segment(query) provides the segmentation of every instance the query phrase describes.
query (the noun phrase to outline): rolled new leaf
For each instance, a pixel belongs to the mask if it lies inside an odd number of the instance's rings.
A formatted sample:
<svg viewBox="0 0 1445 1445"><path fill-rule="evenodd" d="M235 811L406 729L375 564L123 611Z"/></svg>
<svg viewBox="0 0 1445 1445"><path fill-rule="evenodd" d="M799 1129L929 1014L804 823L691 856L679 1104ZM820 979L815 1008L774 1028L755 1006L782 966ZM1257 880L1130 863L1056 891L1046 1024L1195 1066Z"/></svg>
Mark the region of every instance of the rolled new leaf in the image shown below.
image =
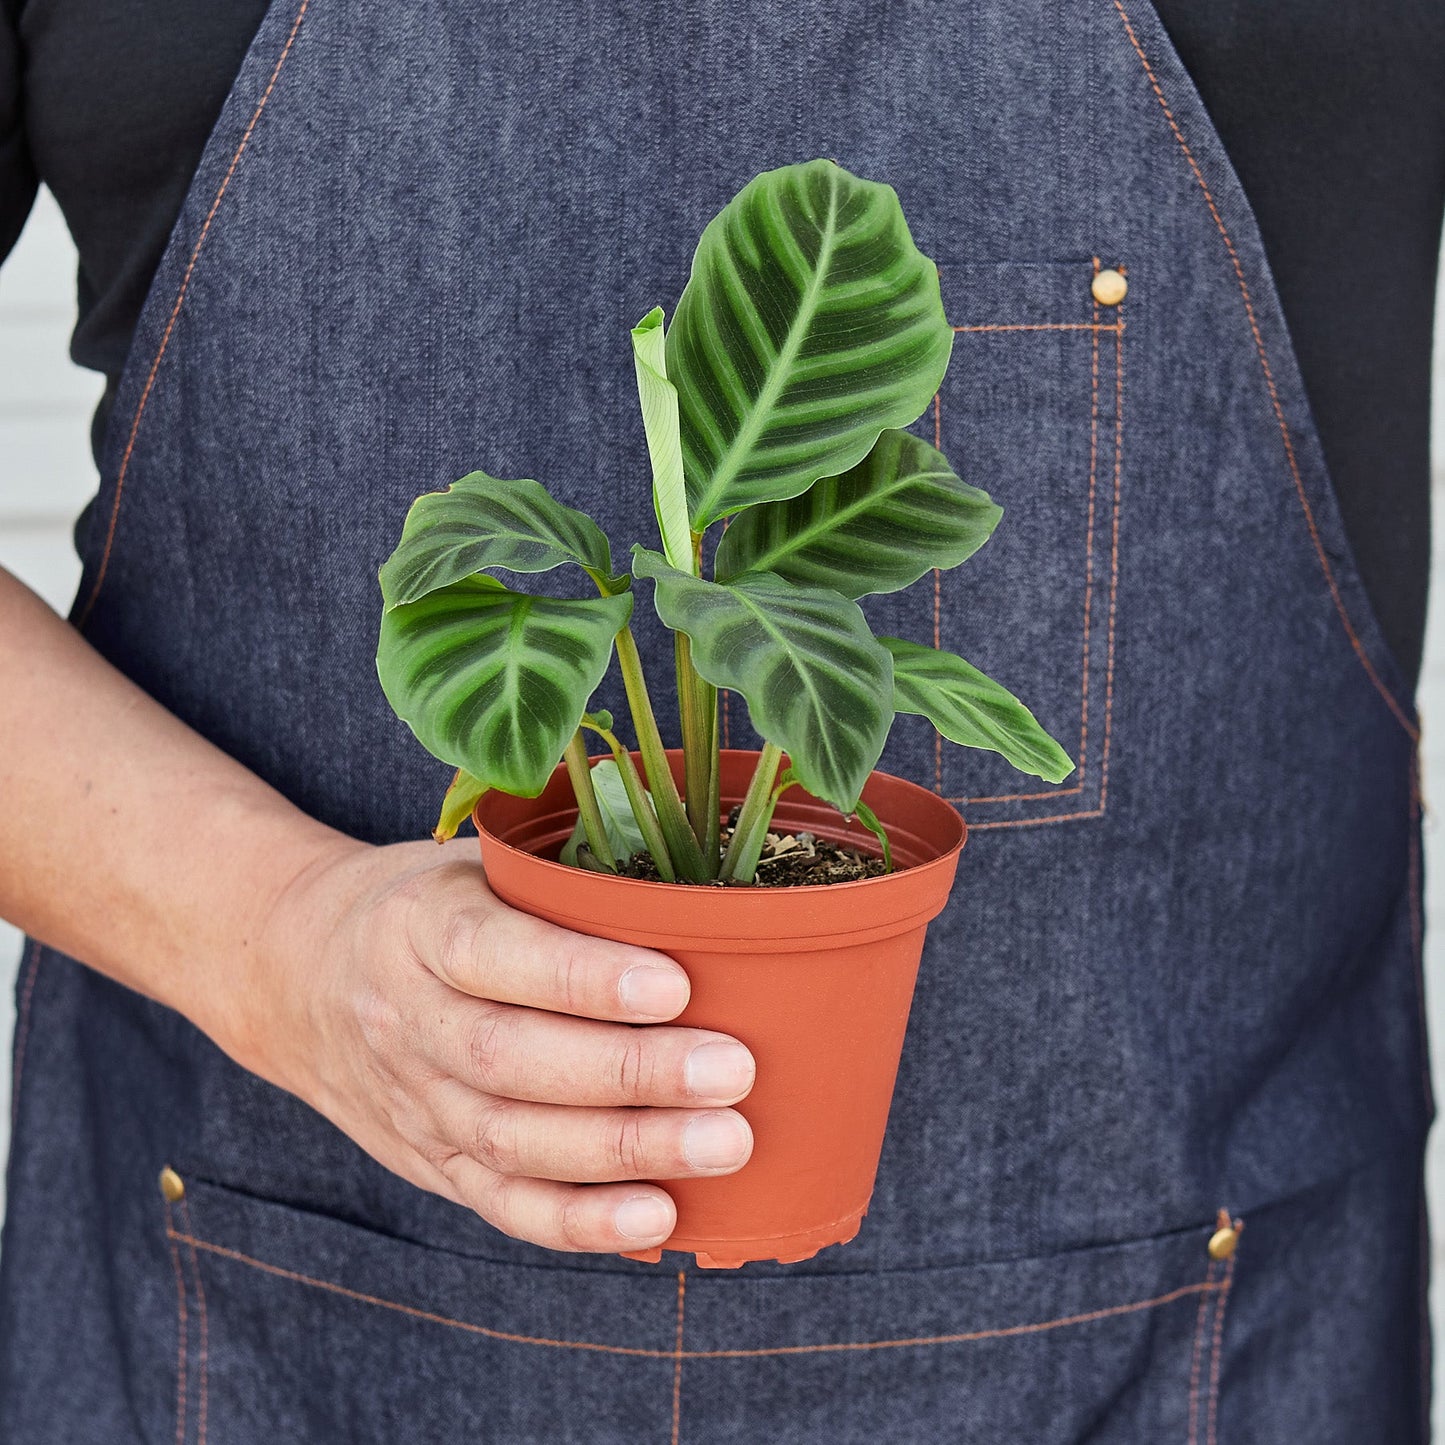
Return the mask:
<svg viewBox="0 0 1445 1445"><path fill-rule="evenodd" d="M682 446L692 526L696 532L742 508L799 494L821 477L843 473L866 456L881 431L913 422L930 403L946 369L954 335L942 307L936 266L915 247L895 192L888 185L859 179L829 160L817 160L757 175L705 228L667 338L667 374L678 391Z"/></svg>
<svg viewBox="0 0 1445 1445"><path fill-rule="evenodd" d="M634 571L655 581L655 605L665 625L691 638L693 665L709 683L736 691L745 699L754 728L768 741L787 751L800 785L846 814L854 811L861 789L880 756L894 713L890 654L874 639L857 604L831 590L797 587L772 574L752 574L726 585L695 578L671 568L663 556L635 547Z"/></svg>
<svg viewBox="0 0 1445 1445"><path fill-rule="evenodd" d="M798 497L749 509L735 518L719 543L714 570L721 581L752 570L773 572L795 583L830 588L852 598L901 590L934 568L949 569L962 563L987 541L1003 512L986 493L961 481L940 451L908 432L892 429L884 431L865 459L842 475L821 480Z"/></svg>
<svg viewBox="0 0 1445 1445"><path fill-rule="evenodd" d="M893 657L895 710L925 716L944 737L960 745L997 752L1019 770L1058 784L1075 769L1072 760L1014 695L956 654L891 637L882 637L878 639Z"/></svg>
<svg viewBox="0 0 1445 1445"><path fill-rule="evenodd" d="M653 475L652 495L663 550L670 564L682 571L696 572L690 531L679 427L679 405L676 389L667 377L663 309L656 306L631 331L638 392Z"/></svg>
<svg viewBox="0 0 1445 1445"><path fill-rule="evenodd" d="M469 773L483 785L520 796L535 797L547 783L609 663L615 635L631 616L632 594L573 601L535 597L513 592L487 576L477 575L429 592L416 601L391 608L383 616L377 663L380 682L390 704L432 755Z"/></svg>
<svg viewBox="0 0 1445 1445"><path fill-rule="evenodd" d="M379 573L386 608L411 604L427 594L481 572L499 569L520 573L540 573L572 562L590 573L605 593L626 590L623 581L612 578L610 549L606 536L586 514L555 501L542 485L531 479L501 480L476 471L460 479L442 492L423 495L412 504L406 519L401 540Z"/></svg>

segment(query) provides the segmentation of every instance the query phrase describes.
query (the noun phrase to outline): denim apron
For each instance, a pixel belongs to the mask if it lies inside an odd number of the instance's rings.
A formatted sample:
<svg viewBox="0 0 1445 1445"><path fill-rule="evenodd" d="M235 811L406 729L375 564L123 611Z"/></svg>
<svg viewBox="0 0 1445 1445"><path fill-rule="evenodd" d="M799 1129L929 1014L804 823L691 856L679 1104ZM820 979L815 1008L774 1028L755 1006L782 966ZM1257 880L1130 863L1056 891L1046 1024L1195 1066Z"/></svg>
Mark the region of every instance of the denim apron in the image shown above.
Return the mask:
<svg viewBox="0 0 1445 1445"><path fill-rule="evenodd" d="M207 148L142 318L115 408L74 619L94 645L169 708L321 819L376 843L425 835L447 777L390 714L374 678L378 568L413 496L474 468L542 479L627 544L651 528L627 330L654 303L675 304L700 227L757 170L822 154L896 186L920 246L938 261L957 344L946 382L919 427L1006 508L997 537L967 566L870 605L880 628L959 650L1025 697L1079 761L1065 785L1044 787L902 718L883 763L959 802L973 832L949 909L932 927L872 1209L857 1240L802 1264L719 1272L545 1252L391 1176L298 1100L246 1074L180 1017L39 946L20 972L14 1131L0 1293L0 1437L17 1445L269 1445L273 1442L1179 1442L1403 1443L1425 1439L1423 1140L1431 1116L1419 996L1420 882L1412 704L1361 590L1253 218L1202 107L1146 0L816 0L557 5L274 0ZM751 736L731 698L729 741Z"/></svg>

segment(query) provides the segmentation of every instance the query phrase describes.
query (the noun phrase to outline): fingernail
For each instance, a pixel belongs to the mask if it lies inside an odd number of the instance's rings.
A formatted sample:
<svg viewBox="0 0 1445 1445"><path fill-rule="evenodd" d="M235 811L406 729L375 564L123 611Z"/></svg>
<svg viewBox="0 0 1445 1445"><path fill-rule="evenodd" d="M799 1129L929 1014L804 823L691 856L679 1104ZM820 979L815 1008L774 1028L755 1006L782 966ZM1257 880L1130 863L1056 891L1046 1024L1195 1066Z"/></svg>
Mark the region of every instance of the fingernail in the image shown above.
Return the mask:
<svg viewBox="0 0 1445 1445"><path fill-rule="evenodd" d="M662 1241L671 1231L671 1215L666 1205L654 1196L644 1195L630 1198L619 1206L614 1216L614 1226L621 1235L633 1240Z"/></svg>
<svg viewBox="0 0 1445 1445"><path fill-rule="evenodd" d="M619 996L625 1008L635 1014L662 1019L675 1017L686 1004L689 992L686 976L678 970L649 965L638 965L625 972L619 982Z"/></svg>
<svg viewBox="0 0 1445 1445"><path fill-rule="evenodd" d="M754 1072L752 1056L742 1045L729 1041L713 1041L698 1046L688 1056L685 1067L685 1079L690 1094L700 1098L731 1099L741 1096L752 1084Z"/></svg>
<svg viewBox="0 0 1445 1445"><path fill-rule="evenodd" d="M687 1125L683 1137L683 1148L686 1159L692 1167L702 1169L720 1169L739 1165L747 1156L750 1149L750 1133L739 1115L718 1113L698 1116Z"/></svg>

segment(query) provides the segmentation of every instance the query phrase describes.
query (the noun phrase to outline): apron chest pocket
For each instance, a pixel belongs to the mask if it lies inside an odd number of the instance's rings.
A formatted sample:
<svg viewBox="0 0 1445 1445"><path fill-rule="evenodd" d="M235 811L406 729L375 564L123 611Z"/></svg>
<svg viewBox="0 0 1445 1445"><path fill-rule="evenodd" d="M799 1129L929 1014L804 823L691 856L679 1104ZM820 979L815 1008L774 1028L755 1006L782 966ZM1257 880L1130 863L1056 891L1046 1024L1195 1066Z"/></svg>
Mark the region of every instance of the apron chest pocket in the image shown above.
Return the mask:
<svg viewBox="0 0 1445 1445"><path fill-rule="evenodd" d="M965 481L988 491L1005 512L993 539L959 568L925 577L905 593L866 599L863 605L876 629L957 652L1015 692L1075 759L1076 772L1058 786L1019 773L995 755L940 742L923 718L899 717L880 766L927 783L964 810L973 830L1099 817L1107 808L1115 689L1115 654L1123 467L1125 320L1128 304L1102 305L1092 295L1095 261L1069 262L940 264L943 299L956 333L952 359L939 395L913 429L943 450Z"/></svg>

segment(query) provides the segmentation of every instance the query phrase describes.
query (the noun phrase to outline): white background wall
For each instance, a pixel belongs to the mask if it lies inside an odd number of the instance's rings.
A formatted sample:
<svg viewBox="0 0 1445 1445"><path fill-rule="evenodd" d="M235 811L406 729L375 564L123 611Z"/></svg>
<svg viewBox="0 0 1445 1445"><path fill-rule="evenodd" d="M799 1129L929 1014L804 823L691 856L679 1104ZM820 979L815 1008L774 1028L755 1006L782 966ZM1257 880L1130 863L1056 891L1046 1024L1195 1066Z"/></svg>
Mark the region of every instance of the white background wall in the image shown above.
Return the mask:
<svg viewBox="0 0 1445 1445"><path fill-rule="evenodd" d="M96 485L89 449L89 417L101 390L99 379L72 366L67 355L68 334L74 320L74 252L58 210L44 193L16 250L0 271L0 563L24 579L62 613L67 610L81 571L71 545L71 525ZM1427 908L1443 925L1427 934L1427 977L1436 1047L1436 1092L1445 1102L1445 831L1428 806L1431 799L1445 800L1445 732L1428 727L1429 719L1445 716L1445 444L1445 326L1437 326L1436 364L1435 577L1421 697L1425 744ZM1431 1178L1436 1241L1437 1284L1434 1293L1438 1340L1437 1421L1445 1418L1445 1291L1445 1131L1440 1130L1431 1147ZM8 1060L19 940L14 930L0 921L0 1062ZM10 1068L0 1066L0 1153L5 1145L9 1116Z"/></svg>

